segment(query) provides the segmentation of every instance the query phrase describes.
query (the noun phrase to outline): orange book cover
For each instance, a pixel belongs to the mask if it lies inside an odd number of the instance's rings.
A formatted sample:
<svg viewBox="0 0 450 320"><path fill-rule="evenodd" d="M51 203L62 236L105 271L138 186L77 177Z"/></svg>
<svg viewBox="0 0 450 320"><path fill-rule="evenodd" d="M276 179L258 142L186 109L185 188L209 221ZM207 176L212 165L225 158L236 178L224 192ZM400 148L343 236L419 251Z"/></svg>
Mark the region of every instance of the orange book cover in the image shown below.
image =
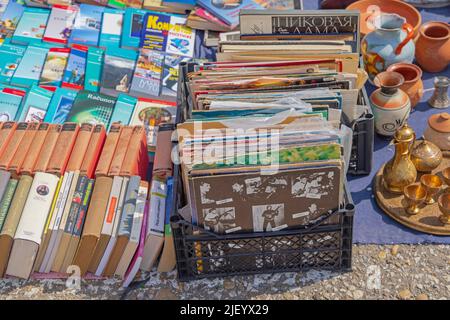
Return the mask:
<svg viewBox="0 0 450 320"><path fill-rule="evenodd" d="M37 130L36 134L35 134L27 155L25 158L20 170L21 173L31 175L42 148L49 129L51 125L48 123L40 123Z"/></svg>
<svg viewBox="0 0 450 320"><path fill-rule="evenodd" d="M3 152L0 157L0 169L7 170L7 169L13 158L15 153L20 146L24 135L28 127L29 123L25 122L18 123L15 131L10 139L8 144Z"/></svg>
<svg viewBox="0 0 450 320"><path fill-rule="evenodd" d="M99 162L99 158L105 143L106 135L106 131L104 126L100 124L97 124L94 129L87 149L80 168L80 174L88 176L89 178L93 178L94 173L98 162Z"/></svg>
<svg viewBox="0 0 450 320"><path fill-rule="evenodd" d="M10 122L3 122L0 131L0 156L2 155L8 144L17 126L17 123L12 121L8 121Z"/></svg>
<svg viewBox="0 0 450 320"><path fill-rule="evenodd" d="M47 168L52 153L57 141L62 128L62 124L51 124L48 129L48 131L41 149L37 158L36 162L32 171L32 173L39 172L45 172Z"/></svg>
<svg viewBox="0 0 450 320"><path fill-rule="evenodd" d="M148 157L147 145L145 128L142 126L134 126L132 132L132 133L120 171L120 175L127 176L136 175L140 175L142 179L145 179L147 174L148 162L149 162Z"/></svg>
<svg viewBox="0 0 450 320"><path fill-rule="evenodd" d="M14 175L19 175L20 171L25 159L30 156L29 151L35 136L39 127L39 122L31 122L28 126L20 143L20 147L16 151L13 158L8 166L8 170Z"/></svg>
<svg viewBox="0 0 450 320"><path fill-rule="evenodd" d="M49 161L46 172L54 174L59 175L65 174L64 173L67 165L79 131L79 124L71 122L63 124L63 125L56 143Z"/></svg>
<svg viewBox="0 0 450 320"><path fill-rule="evenodd" d="M125 157L128 152L128 148L133 131L133 126L123 126L120 135L115 152L114 153L108 173L109 177L110 176L120 175L121 170Z"/></svg>
<svg viewBox="0 0 450 320"><path fill-rule="evenodd" d="M86 152L94 129L95 125L88 123L83 123L80 127L79 131L68 162L66 169L66 171L73 171L80 170Z"/></svg>
<svg viewBox="0 0 450 320"><path fill-rule="evenodd" d="M116 149L122 129L122 125L118 123L111 124L111 126L102 150L95 173L96 176L104 176L108 175L109 169Z"/></svg>

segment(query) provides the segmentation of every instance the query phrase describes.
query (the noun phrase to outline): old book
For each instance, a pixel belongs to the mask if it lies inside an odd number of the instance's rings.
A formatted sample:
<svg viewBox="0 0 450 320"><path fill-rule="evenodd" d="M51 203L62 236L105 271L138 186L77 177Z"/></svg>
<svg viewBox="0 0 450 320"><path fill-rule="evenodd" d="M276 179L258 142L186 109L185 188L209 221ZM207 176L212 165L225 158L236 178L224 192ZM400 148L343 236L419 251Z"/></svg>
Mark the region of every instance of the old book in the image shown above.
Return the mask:
<svg viewBox="0 0 450 320"><path fill-rule="evenodd" d="M122 128L122 124L112 124L109 132L105 140L104 146L101 153L95 172L95 176L104 176L108 175L109 170L119 139Z"/></svg>
<svg viewBox="0 0 450 320"><path fill-rule="evenodd" d="M120 190L120 195L118 199L115 216L110 238L106 248L95 273L98 277L102 275L116 242L118 234L118 229L121 219L123 206L126 193L128 185L129 178L124 176Z"/></svg>
<svg viewBox="0 0 450 320"><path fill-rule="evenodd" d="M59 179L57 176L46 173L37 173L34 178L14 237L14 242L11 251L10 257L6 271L7 275L28 279L32 271L37 253L42 239L41 239L47 217L48 216Z"/></svg>
<svg viewBox="0 0 450 320"><path fill-rule="evenodd" d="M72 264L78 247L81 235L83 229L86 216L86 212L87 212L94 184L95 179L89 179L86 188L84 195L83 193L83 198L72 233L72 235L67 251L63 266L68 266Z"/></svg>
<svg viewBox="0 0 450 320"><path fill-rule="evenodd" d="M172 175L173 165L171 155L172 157L172 136L174 128L174 124L160 124L157 135L156 149L153 167L153 176L163 179L167 177Z"/></svg>
<svg viewBox="0 0 450 320"><path fill-rule="evenodd" d="M99 238L101 233L103 223L108 203L108 197L105 197L105 194L110 194L112 186L113 179L109 177L97 177L88 211L83 232L81 238L73 263L75 265L79 265L82 276L86 273L89 266Z"/></svg>
<svg viewBox="0 0 450 320"><path fill-rule="evenodd" d="M59 191L57 197L53 214L49 224L49 229L47 232L45 242L48 242L47 248L45 253L41 264L39 268L39 272L44 273L50 272L52 266L57 252L56 242L58 237L58 232L61 221L67 200L73 177L73 172L66 172L63 177Z"/></svg>
<svg viewBox="0 0 450 320"><path fill-rule="evenodd" d="M7 170L9 165L13 158L15 153L19 148L22 140L24 136L29 124L25 122L21 122L17 124L17 127L12 136L7 146L4 151L0 156L0 169Z"/></svg>
<svg viewBox="0 0 450 320"><path fill-rule="evenodd" d="M148 182L141 180L139 187L134 214L133 215L133 222L128 242L126 246L120 259L114 274L118 276L123 279L137 249L139 244L144 215L144 211L147 200L148 188Z"/></svg>
<svg viewBox="0 0 450 320"><path fill-rule="evenodd" d="M106 134L105 127L99 124L94 127L93 132L90 138L88 146L84 154L84 157L80 169L80 174L85 175L91 178L94 176L94 172L98 162L106 138Z"/></svg>
<svg viewBox="0 0 450 320"><path fill-rule="evenodd" d="M17 122L7 121L9 122L3 122L0 131L0 157L6 149L13 134L17 126Z"/></svg>
<svg viewBox="0 0 450 320"><path fill-rule="evenodd" d="M81 125L73 148L66 168L67 171L73 171L80 170L81 166L89 144L95 125L88 123L83 123Z"/></svg>
<svg viewBox="0 0 450 320"><path fill-rule="evenodd" d="M167 193L167 189L165 181L154 178L151 183L150 196L150 207L147 226L147 234L144 247L143 260L139 269L150 272L156 262L156 261L160 254L164 243L164 228L165 208Z"/></svg>
<svg viewBox="0 0 450 320"><path fill-rule="evenodd" d="M42 236L42 242L39 248L34 267L34 272L39 272L39 270L42 264L44 257L46 251L49 243L50 237L48 236L51 230L50 229L50 223L52 219L56 206L57 201L59 197L59 193L63 179L63 177L60 177L53 199L49 215L48 215Z"/></svg>
<svg viewBox="0 0 450 320"><path fill-rule="evenodd" d="M133 128L129 143L122 164L119 175L125 176L140 175L142 179L146 179L149 160L148 158L147 145L146 134L144 126L135 126ZM113 169L112 172L117 173Z"/></svg>
<svg viewBox="0 0 450 320"><path fill-rule="evenodd" d="M77 220L78 215L82 205L82 201L88 184L90 179L86 176L79 175L76 187L72 197L71 202L69 213L66 222L59 249L62 253L63 258L61 264L59 271L63 273L67 273L67 269L71 263L73 258L66 257L67 256L72 238L72 234ZM59 260L60 258L57 253L57 259Z"/></svg>
<svg viewBox="0 0 450 320"><path fill-rule="evenodd" d="M18 181L19 180L15 179L8 178L5 187L0 203L0 231L5 221L16 189ZM3 179L9 175L9 173L4 171L3 172Z"/></svg>
<svg viewBox="0 0 450 320"><path fill-rule="evenodd" d="M46 138L49 129L51 125L47 123L40 123L34 136L31 144L28 150L27 155L24 160L21 167L21 173L30 175L34 172L34 168Z"/></svg>
<svg viewBox="0 0 450 320"><path fill-rule="evenodd" d="M0 170L0 201L1 201L5 192L7 188L7 186L11 177L11 173L7 171L3 170ZM0 225L0 230L1 228L1 223Z"/></svg>
<svg viewBox="0 0 450 320"><path fill-rule="evenodd" d="M78 188L80 188L79 171L74 171L72 179L65 203L64 208L58 228L55 234L56 236L56 240L54 245L54 249L56 253L50 270L56 272L62 272L61 268L65 255L70 237L64 237L65 231L66 226L70 218L74 204L74 196ZM76 203L78 199L77 198L75 201Z"/></svg>
<svg viewBox="0 0 450 320"><path fill-rule="evenodd" d="M92 257L88 271L94 273L98 270L100 262L105 253L107 247L113 231L114 222L117 217L116 217L118 202L123 181L123 177L115 176L113 179L112 187L109 196L108 204L102 227L101 233L95 250Z"/></svg>
<svg viewBox="0 0 450 320"><path fill-rule="evenodd" d="M20 147L16 151L13 158L8 166L8 170L16 177L21 173L21 169L24 162L27 157L31 156L29 150L31 146L38 129L40 123L32 122L28 126L22 139L21 138Z"/></svg>
<svg viewBox="0 0 450 320"><path fill-rule="evenodd" d="M63 175L65 170L79 131L79 127L77 123L65 123L62 127L61 131L59 135L54 148L47 167L47 172L59 175Z"/></svg>
<svg viewBox="0 0 450 320"><path fill-rule="evenodd" d="M121 221L120 221L117 239L114 247L112 251L108 262L103 273L105 275L113 275L116 269L122 255L129 240L133 223L133 217L134 215L139 188L140 182L141 180L139 176L130 177L124 201L124 205L122 211Z"/></svg>
<svg viewBox="0 0 450 320"><path fill-rule="evenodd" d="M33 173L36 172L45 172L48 166L49 161L59 136L60 132L63 126L59 124L51 124L48 129L48 131L38 157L35 164L33 169Z"/></svg>
<svg viewBox="0 0 450 320"><path fill-rule="evenodd" d="M128 147L133 131L133 126L123 126L120 135L114 154L112 158L111 164L109 168L108 175L112 176L120 174L122 165L124 162L125 157L128 152Z"/></svg>
<svg viewBox="0 0 450 320"><path fill-rule="evenodd" d="M170 223L170 219L174 203L173 200L173 195L174 189L173 182L173 178L169 177L166 182L167 186L167 194L165 210L166 211L165 218L164 243L163 249L161 255L158 265L157 272L170 272L175 268L176 264L176 256L173 236L171 227Z"/></svg>

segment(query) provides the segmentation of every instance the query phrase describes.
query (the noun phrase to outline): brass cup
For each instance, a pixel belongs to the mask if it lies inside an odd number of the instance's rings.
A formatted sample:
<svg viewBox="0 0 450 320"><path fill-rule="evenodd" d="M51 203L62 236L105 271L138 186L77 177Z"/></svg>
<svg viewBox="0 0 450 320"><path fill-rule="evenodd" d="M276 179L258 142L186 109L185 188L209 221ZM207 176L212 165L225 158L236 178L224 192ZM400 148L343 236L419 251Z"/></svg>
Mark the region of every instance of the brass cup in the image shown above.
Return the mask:
<svg viewBox="0 0 450 320"><path fill-rule="evenodd" d="M443 179L446 185L449 186L450 186L450 167L446 167L448 168L445 168L442 172Z"/></svg>
<svg viewBox="0 0 450 320"><path fill-rule="evenodd" d="M425 201L427 194L426 189L420 184L416 183L406 186L403 191L405 201L406 203L405 210L408 214L413 215L418 214L420 210L419 206Z"/></svg>
<svg viewBox="0 0 450 320"><path fill-rule="evenodd" d="M426 189L427 195L425 201L426 204L431 204L435 203L434 197L440 190L443 184L441 179L439 176L432 174L424 174L420 179L421 185Z"/></svg>
<svg viewBox="0 0 450 320"><path fill-rule="evenodd" d="M441 222L445 225L446 225L450 224L450 193L444 193L439 196L438 201L439 210L440 210L442 214L439 218Z"/></svg>

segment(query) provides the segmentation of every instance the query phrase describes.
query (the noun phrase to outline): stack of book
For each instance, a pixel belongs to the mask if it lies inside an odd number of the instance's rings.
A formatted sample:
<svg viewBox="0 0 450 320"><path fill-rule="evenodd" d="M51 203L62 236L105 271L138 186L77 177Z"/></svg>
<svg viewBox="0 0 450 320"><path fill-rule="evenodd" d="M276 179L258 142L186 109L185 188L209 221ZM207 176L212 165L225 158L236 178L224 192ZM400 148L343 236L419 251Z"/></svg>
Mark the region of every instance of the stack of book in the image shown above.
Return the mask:
<svg viewBox="0 0 450 320"><path fill-rule="evenodd" d="M116 275L125 280L124 284L129 284L139 270L149 270L158 257L164 242L164 234L157 233L159 223L164 228L166 194L170 185L171 162L162 148L155 160L155 171L150 188L147 176L149 163L145 130L143 126L125 126L113 123L107 136L104 125L67 123L59 124L17 122L5 122L0 124L0 276L8 275L28 279L33 272L46 273L69 273L69 266L78 267L82 275L89 271L100 276ZM155 207L158 201L152 200L155 204L148 205L149 200L156 197L165 204ZM170 144L162 129L160 143Z"/></svg>

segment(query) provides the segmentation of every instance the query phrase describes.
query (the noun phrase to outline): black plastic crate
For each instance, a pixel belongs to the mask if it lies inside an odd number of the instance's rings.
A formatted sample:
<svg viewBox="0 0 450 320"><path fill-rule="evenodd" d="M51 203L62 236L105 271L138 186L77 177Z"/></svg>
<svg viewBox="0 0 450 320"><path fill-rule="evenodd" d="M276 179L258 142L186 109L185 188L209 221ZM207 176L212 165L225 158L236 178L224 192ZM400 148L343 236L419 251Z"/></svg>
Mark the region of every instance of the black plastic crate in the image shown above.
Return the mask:
<svg viewBox="0 0 450 320"><path fill-rule="evenodd" d="M354 205L347 187L346 186L344 200L339 209L325 216L314 224L293 229L271 232L266 232L219 235L192 224L180 215L179 211L186 203L179 164L174 166L174 174L173 210L171 218L171 222L177 261L178 278L182 281L186 281L209 277L220 277L236 275L283 272L293 271L297 272L312 269L318 269L338 271L346 271L351 270L352 260L352 240ZM177 122L181 122L188 118L192 107L185 82L180 80L178 88L178 107ZM193 70L194 64L183 64L180 70L180 78L185 80L186 72Z"/></svg>

